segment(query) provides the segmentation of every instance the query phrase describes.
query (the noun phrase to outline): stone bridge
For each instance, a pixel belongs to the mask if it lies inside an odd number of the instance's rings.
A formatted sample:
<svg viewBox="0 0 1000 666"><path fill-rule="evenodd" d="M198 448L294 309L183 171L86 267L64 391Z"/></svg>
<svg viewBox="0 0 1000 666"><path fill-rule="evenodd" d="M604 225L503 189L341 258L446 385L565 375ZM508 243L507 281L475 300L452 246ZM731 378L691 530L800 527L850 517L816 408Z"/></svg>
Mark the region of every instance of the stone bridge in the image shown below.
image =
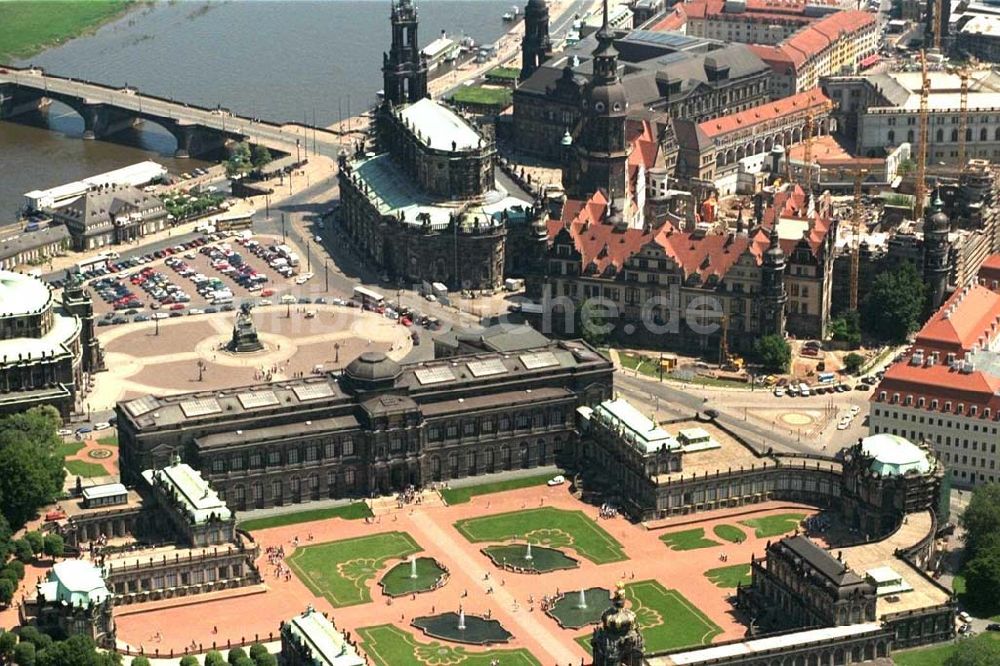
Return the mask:
<svg viewBox="0 0 1000 666"><path fill-rule="evenodd" d="M0 120L7 120L41 109L52 100L66 104L83 118L85 139L105 138L146 121L160 125L174 136L177 142L176 157L185 157L207 153L218 149L233 141L245 141L289 154L295 154L298 146L306 146L313 142L318 153L334 158L341 149L343 138L324 128L315 128L299 124L281 124L243 117L222 108L209 109L143 93L132 87L116 88L101 84L50 75L38 68L22 69L0 66Z"/></svg>

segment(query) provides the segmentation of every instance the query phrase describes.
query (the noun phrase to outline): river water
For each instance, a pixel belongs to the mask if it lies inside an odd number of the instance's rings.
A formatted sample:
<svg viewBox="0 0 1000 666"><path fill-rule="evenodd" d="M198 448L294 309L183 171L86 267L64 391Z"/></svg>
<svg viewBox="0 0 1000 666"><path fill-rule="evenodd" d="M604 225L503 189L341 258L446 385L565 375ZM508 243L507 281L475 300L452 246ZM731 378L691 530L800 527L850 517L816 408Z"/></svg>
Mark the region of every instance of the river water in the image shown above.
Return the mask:
<svg viewBox="0 0 1000 666"><path fill-rule="evenodd" d="M369 107L381 85L382 54L390 45L389 4L388 0L354 0L272 1L244 0L224 2L171 2L142 7L90 34L16 64L35 64L53 73L110 84L134 86L150 93L207 106L220 104L238 113L275 121L304 121L327 125ZM147 159L156 159L175 173L203 164L194 160L173 160L174 139L153 123L120 138L125 144L81 140L82 120L67 107L54 103L39 120L57 131L0 121L0 225L10 222L26 191L49 187ZM420 44L425 45L446 29L450 36L468 35L481 44L494 41L507 29L500 16L512 6L512 0L419 0Z"/></svg>

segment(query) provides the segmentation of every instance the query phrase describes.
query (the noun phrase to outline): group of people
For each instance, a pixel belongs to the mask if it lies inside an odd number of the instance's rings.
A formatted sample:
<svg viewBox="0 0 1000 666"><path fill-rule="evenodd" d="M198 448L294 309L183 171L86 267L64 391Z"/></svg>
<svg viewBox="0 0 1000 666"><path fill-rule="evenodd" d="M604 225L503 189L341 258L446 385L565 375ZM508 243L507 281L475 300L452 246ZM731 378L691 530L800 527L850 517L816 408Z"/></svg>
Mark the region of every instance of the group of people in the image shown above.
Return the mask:
<svg viewBox="0 0 1000 666"><path fill-rule="evenodd" d="M611 519L617 517L619 513L618 509L614 506L609 503L603 503L600 508L599 514L599 518L604 519Z"/></svg>
<svg viewBox="0 0 1000 666"><path fill-rule="evenodd" d="M268 546L265 551L267 556L269 565L274 566L274 576L278 579L284 579L287 583L291 578L291 570L284 562L285 550L280 544L275 546ZM297 537L295 537L295 545L297 545Z"/></svg>
<svg viewBox="0 0 1000 666"><path fill-rule="evenodd" d="M398 509L402 509L403 507L412 503L421 504L422 498L420 491L421 490L411 484L397 494L396 499Z"/></svg>

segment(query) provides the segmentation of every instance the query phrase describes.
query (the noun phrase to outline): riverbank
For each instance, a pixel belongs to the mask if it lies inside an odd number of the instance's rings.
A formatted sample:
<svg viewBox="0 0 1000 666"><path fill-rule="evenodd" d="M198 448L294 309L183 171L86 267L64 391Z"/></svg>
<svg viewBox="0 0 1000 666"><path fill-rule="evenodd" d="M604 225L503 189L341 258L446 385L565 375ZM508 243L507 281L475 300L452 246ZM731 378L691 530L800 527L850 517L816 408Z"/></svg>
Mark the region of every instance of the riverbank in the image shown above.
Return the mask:
<svg viewBox="0 0 1000 666"><path fill-rule="evenodd" d="M121 16L139 3L131 0L21 0L0 2L0 63L26 58L69 40L94 31L102 25Z"/></svg>

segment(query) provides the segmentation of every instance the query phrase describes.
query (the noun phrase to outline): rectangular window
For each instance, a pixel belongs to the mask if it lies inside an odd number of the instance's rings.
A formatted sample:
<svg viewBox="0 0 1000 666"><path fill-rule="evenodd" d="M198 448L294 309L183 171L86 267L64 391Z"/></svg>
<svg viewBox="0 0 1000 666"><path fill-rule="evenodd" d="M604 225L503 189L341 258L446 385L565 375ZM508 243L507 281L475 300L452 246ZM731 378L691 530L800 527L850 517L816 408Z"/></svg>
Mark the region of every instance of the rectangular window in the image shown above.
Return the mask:
<svg viewBox="0 0 1000 666"><path fill-rule="evenodd" d="M215 473L220 473L224 471L225 467L224 461L221 457L217 457L212 460L212 471Z"/></svg>
<svg viewBox="0 0 1000 666"><path fill-rule="evenodd" d="M354 456L354 444L353 439L346 439L343 443L343 456Z"/></svg>
<svg viewBox="0 0 1000 666"><path fill-rule="evenodd" d="M281 465L281 456L280 451L276 450L269 450L268 453L268 465Z"/></svg>
<svg viewBox="0 0 1000 666"><path fill-rule="evenodd" d="M262 464L262 457L259 451L254 451L250 453L249 459L249 463L251 468L260 468Z"/></svg>
<svg viewBox="0 0 1000 666"><path fill-rule="evenodd" d="M293 447L287 450L286 455L288 464L297 464L299 461L299 453L298 449Z"/></svg>

